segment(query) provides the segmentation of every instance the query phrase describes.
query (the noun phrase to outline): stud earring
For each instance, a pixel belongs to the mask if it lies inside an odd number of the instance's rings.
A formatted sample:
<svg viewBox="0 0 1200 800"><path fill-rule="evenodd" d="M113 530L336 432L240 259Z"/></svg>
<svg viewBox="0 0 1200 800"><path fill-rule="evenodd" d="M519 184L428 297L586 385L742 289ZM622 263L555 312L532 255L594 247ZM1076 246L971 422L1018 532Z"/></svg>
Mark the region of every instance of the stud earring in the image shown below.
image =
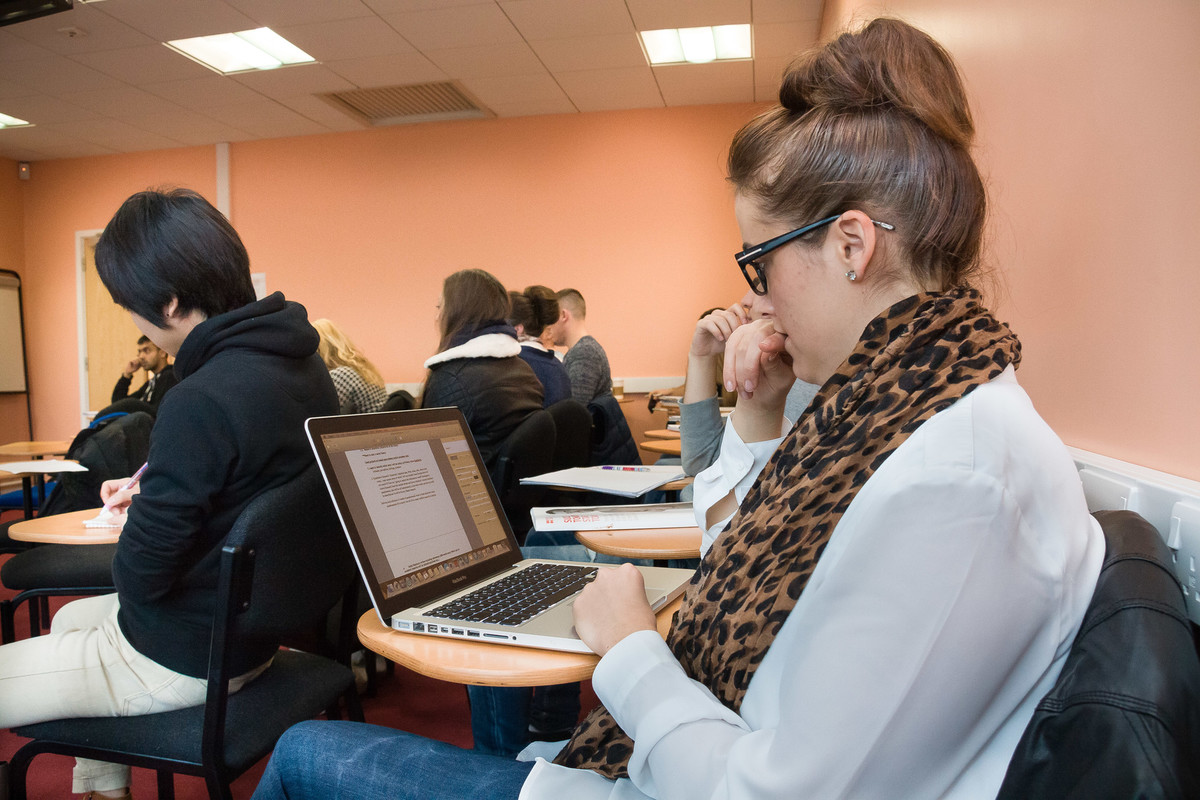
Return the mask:
<svg viewBox="0 0 1200 800"><path fill-rule="evenodd" d="M858 277L856 271L852 270L845 273L845 277L851 281L856 281Z"/></svg>

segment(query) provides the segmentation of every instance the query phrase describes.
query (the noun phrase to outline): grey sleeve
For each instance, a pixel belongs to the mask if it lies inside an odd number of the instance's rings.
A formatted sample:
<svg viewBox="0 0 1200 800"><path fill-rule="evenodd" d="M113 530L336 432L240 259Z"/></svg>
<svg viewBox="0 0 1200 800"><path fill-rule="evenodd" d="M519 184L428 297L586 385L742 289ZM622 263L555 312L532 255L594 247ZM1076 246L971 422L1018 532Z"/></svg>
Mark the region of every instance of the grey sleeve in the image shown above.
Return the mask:
<svg viewBox="0 0 1200 800"><path fill-rule="evenodd" d="M570 380L573 399L586 405L605 392L599 388L606 370L603 357L591 348L572 348L567 354L564 360L564 366Z"/></svg>
<svg viewBox="0 0 1200 800"><path fill-rule="evenodd" d="M686 475L695 476L713 463L719 454L724 422L720 414L718 400L715 396L697 402L680 404L680 422L682 464Z"/></svg>
<svg viewBox="0 0 1200 800"><path fill-rule="evenodd" d="M785 401L785 416L794 423L801 417L820 387L797 379L789 391Z"/></svg>

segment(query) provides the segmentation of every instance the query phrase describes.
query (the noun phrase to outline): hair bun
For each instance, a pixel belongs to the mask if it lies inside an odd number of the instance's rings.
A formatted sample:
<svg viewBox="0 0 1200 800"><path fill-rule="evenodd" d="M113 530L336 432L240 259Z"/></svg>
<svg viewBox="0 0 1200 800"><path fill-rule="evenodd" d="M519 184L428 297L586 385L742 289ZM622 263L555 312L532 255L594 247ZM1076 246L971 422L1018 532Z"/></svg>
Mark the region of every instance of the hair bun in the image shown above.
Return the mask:
<svg viewBox="0 0 1200 800"><path fill-rule="evenodd" d="M898 20L882 18L869 22L858 34L843 34L828 45L817 47L803 54L785 71L780 90L780 104L791 113L799 115L815 109L825 109L833 113L870 113L892 108L916 118L945 140L965 148L969 147L974 136L974 128L959 74L949 54L928 35Z"/></svg>

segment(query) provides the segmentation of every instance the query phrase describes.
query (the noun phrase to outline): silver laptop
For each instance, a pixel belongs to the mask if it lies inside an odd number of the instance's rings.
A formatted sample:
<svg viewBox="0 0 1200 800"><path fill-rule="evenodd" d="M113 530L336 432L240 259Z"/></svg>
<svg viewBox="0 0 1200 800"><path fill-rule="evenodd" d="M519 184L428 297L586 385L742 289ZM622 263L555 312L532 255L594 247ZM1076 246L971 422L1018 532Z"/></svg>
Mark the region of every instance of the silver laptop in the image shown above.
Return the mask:
<svg viewBox="0 0 1200 800"><path fill-rule="evenodd" d="M590 652L574 631L571 605L580 588L604 565L548 560L524 560L462 413L456 407L311 418L305 423L308 437L377 612L386 625L413 633L577 652ZM693 573L682 569L641 567L650 604L656 611L680 595Z"/></svg>

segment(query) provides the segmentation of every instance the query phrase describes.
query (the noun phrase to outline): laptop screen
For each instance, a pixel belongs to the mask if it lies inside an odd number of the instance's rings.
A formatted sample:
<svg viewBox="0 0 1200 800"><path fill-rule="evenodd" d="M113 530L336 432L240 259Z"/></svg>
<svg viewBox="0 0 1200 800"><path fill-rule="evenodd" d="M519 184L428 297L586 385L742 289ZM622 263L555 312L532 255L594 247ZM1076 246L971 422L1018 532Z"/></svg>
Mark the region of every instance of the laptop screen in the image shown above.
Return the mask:
<svg viewBox="0 0 1200 800"><path fill-rule="evenodd" d="M504 567L521 558L476 449L457 409L437 409L309 419L310 438L380 614L386 617L414 605L420 605L497 569L494 560L499 559Z"/></svg>

